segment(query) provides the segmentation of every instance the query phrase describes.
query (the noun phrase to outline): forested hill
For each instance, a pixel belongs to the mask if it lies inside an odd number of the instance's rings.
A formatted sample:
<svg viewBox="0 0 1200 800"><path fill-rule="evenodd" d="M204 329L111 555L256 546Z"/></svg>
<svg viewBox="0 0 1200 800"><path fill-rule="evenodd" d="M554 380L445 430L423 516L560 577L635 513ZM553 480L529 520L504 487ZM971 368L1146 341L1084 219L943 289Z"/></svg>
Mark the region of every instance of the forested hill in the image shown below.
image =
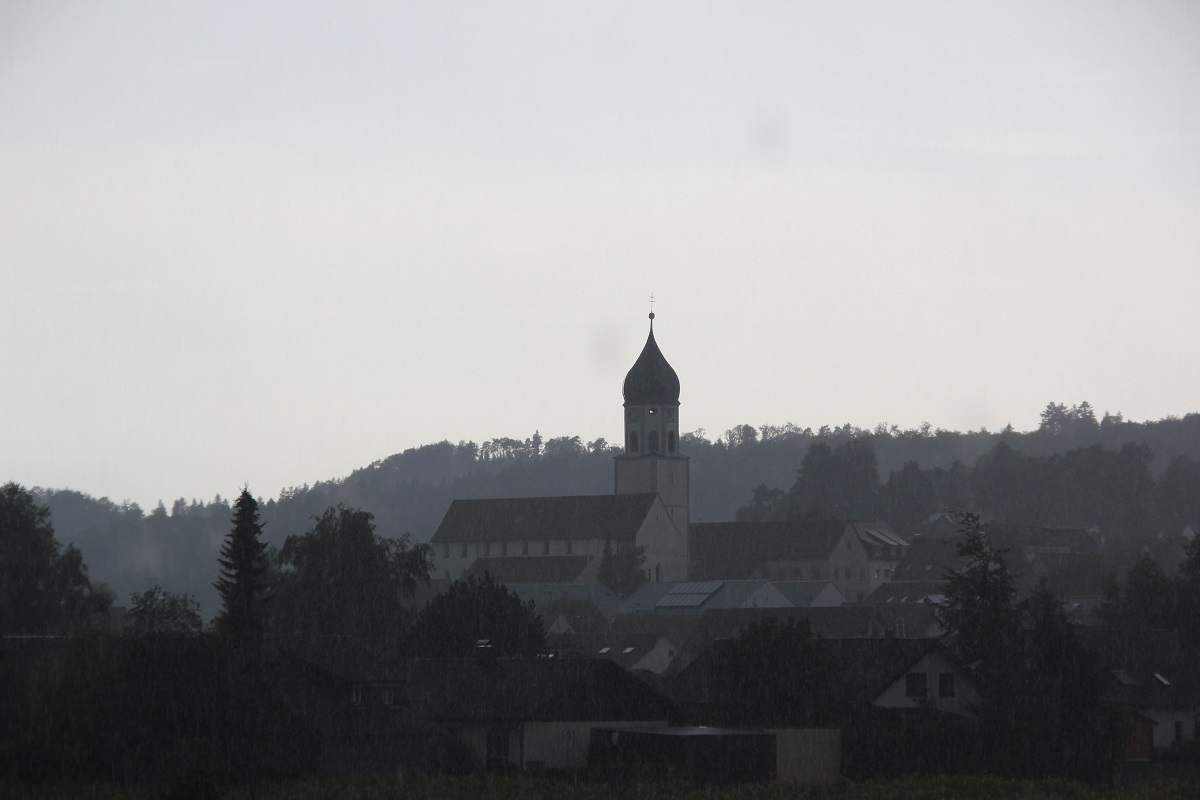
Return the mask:
<svg viewBox="0 0 1200 800"><path fill-rule="evenodd" d="M1086 403L1071 407L1050 403L1036 432L956 432L929 428L905 430L881 425L872 431L846 426L813 430L792 425L738 426L711 440L702 429L682 436L680 450L691 459L692 521L729 521L760 487L785 492L797 483L797 472L813 443L820 442L835 450L851 441L875 454L867 468L881 488L880 503L870 509L884 515L898 507L881 499L892 474L913 461L941 487L938 474L959 474L999 447L1037 461L1096 446L1114 452L1131 442L1142 446L1133 457L1157 479L1176 455L1200 463L1200 414L1137 424L1107 413L1099 421ZM452 499L610 493L612 489L614 448L602 439L585 444L577 436L544 440L536 434L525 440L498 438L483 443L443 441L398 453L338 479L284 490L277 498L260 501L267 539L278 547L288 535L307 532L313 516L337 503L373 512L380 534L393 537L409 531L417 541L428 541ZM58 540L77 544L94 579L109 584L121 605L131 593L158 584L169 590L194 595L209 613L215 606L216 552L231 520L228 502L219 497L207 502L180 500L147 513L134 504L118 504L67 490L37 490L50 509ZM907 514L957 500L940 489L911 508ZM995 497L996 491L974 492L975 475L969 475L971 500ZM986 474L996 476L994 457Z"/></svg>

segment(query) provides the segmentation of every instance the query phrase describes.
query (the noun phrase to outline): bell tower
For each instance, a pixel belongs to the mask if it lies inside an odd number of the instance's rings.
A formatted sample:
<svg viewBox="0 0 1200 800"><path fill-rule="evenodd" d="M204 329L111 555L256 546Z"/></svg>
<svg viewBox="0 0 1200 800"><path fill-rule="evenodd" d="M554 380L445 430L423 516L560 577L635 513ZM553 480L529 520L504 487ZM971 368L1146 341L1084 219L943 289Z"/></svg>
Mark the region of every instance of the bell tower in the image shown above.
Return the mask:
<svg viewBox="0 0 1200 800"><path fill-rule="evenodd" d="M674 370L662 354L655 340L653 326L655 315L651 311L649 335L643 350L626 376L623 387L624 407L624 452L615 457L615 494L657 493L661 498L677 531L687 538L689 518L689 484L688 459L679 452L679 380Z"/></svg>

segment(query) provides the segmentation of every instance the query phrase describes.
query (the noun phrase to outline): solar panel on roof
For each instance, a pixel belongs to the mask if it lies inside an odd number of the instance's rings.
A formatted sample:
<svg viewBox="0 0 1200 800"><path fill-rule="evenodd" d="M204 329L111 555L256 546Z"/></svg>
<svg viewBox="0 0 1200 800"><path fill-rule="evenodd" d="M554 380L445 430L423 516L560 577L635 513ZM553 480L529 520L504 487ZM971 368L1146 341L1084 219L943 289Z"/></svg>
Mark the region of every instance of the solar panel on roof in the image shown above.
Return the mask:
<svg viewBox="0 0 1200 800"><path fill-rule="evenodd" d="M711 596L708 594L668 594L659 599L655 607L699 607Z"/></svg>
<svg viewBox="0 0 1200 800"><path fill-rule="evenodd" d="M676 585L669 590L668 595L674 595L683 594L687 595L696 594L709 595L717 591L723 585L723 581L719 580L699 582L685 582Z"/></svg>

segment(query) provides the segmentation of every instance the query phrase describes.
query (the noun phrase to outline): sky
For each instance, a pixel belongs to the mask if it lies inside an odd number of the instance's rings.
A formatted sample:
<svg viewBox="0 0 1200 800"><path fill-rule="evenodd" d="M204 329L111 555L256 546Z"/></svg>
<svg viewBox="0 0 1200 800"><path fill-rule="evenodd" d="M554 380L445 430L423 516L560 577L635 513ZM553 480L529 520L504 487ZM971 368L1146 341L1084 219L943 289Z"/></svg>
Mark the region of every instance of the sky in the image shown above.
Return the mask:
<svg viewBox="0 0 1200 800"><path fill-rule="evenodd" d="M524 2L0 2L0 479L154 506L160 499L232 497L247 483L258 496L335 477L426 442L543 436L621 439L621 382L644 344L653 293L656 340L681 379L681 427L715 437L737 424L843 425L1032 430L1047 402L1082 402L1138 421L1200 411L1200 2Z"/></svg>

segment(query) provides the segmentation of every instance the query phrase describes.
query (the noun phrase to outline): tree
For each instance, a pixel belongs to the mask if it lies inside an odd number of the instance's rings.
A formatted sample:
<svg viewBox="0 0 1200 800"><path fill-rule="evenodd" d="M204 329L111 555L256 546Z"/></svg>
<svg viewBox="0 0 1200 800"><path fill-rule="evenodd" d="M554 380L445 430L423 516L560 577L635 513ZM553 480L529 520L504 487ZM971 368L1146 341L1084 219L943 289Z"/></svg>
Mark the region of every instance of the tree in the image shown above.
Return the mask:
<svg viewBox="0 0 1200 800"><path fill-rule="evenodd" d="M434 597L418 615L409 640L409 650L419 657L462 657L471 655L482 649L493 655L514 655L533 656L542 652L546 643L543 623L532 602L522 602L519 597L495 581L489 573L480 578L472 575L455 581L447 592Z"/></svg>
<svg viewBox="0 0 1200 800"><path fill-rule="evenodd" d="M897 530L907 532L915 531L929 516L936 508L933 482L927 474L921 471L918 462L909 460L901 470L892 472L882 491L883 517Z"/></svg>
<svg viewBox="0 0 1200 800"><path fill-rule="evenodd" d="M268 566L259 518L258 504L247 488L243 489L234 506L233 525L221 548L219 562L221 568L218 580L215 584L222 601L222 608L216 620L218 630L232 635L236 638L252 640L261 636L263 628L263 614Z"/></svg>
<svg viewBox="0 0 1200 800"><path fill-rule="evenodd" d="M1133 629L1147 628L1158 629L1175 628L1187 618L1180 606L1182 582L1169 577L1147 552L1141 552L1127 573L1124 585L1112 577L1104 586L1102 603L1097 615L1108 625Z"/></svg>
<svg viewBox="0 0 1200 800"><path fill-rule="evenodd" d="M1160 518L1168 526L1171 533L1177 534L1186 526L1191 525L1196 530L1200 531L1200 461L1181 455L1171 459L1158 483L1156 497Z"/></svg>
<svg viewBox="0 0 1200 800"><path fill-rule="evenodd" d="M809 621L790 618L783 622L769 617L758 621L743 629L736 638L718 643L706 667L716 720L722 724L790 727L810 727L818 723L826 712L825 701L829 696L826 667L818 653Z"/></svg>
<svg viewBox="0 0 1200 800"><path fill-rule="evenodd" d="M648 580L643 568L646 557L646 548L642 546L623 544L614 551L609 540L605 540L597 575L597 582L607 587L622 599L627 598Z"/></svg>
<svg viewBox="0 0 1200 800"><path fill-rule="evenodd" d="M144 592L132 594L130 608L128 614L130 622L126 634L136 636L192 636L201 633L203 624L199 611L199 604L190 596L168 592L157 585Z"/></svg>
<svg viewBox="0 0 1200 800"><path fill-rule="evenodd" d="M989 767L1006 775L1028 777L1056 775L1095 779L1105 776L1124 733L1121 719L1105 696L1107 684L1097 658L1080 644L1061 607L1061 602L1044 581L1029 599L1017 604L1014 586L1001 552L991 546L976 514L962 514L963 537L957 552L967 560L962 571L948 571L945 598L936 612L949 648L974 668L979 681L981 701L975 710L981 721L982 751Z"/></svg>
<svg viewBox="0 0 1200 800"><path fill-rule="evenodd" d="M92 587L80 552L73 545L64 549L55 538L47 507L36 502L32 494L12 481L0 487L0 634L62 634L99 621L111 604L111 596Z"/></svg>
<svg viewBox="0 0 1200 800"><path fill-rule="evenodd" d="M412 616L407 602L420 584L428 581L432 570L431 549L427 544L413 545L407 534L396 540L377 536L372 514L338 505L316 517L313 529L301 536L288 536L279 554L280 571L272 604L271 620L274 631L290 634L354 636L398 640Z"/></svg>
<svg viewBox="0 0 1200 800"><path fill-rule="evenodd" d="M789 492L787 516L791 519L818 518L873 518L877 512L879 493L878 467L873 444L868 436L855 436L832 448L825 442L816 442L810 446L802 462L797 479Z"/></svg>
<svg viewBox="0 0 1200 800"><path fill-rule="evenodd" d="M782 489L769 489L765 483L757 486L753 491L752 498L736 510L735 519L739 522L757 522L776 521L785 519L788 499L788 495Z"/></svg>
<svg viewBox="0 0 1200 800"><path fill-rule="evenodd" d="M963 536L957 545L957 554L967 562L961 571L949 570L946 576L945 600L937 607L936 614L949 646L967 663L977 662L1000 663L1019 637L1020 621L1015 606L1015 585L1003 559L1004 552L993 548L981 525L979 516L965 511L960 517L960 526Z"/></svg>

